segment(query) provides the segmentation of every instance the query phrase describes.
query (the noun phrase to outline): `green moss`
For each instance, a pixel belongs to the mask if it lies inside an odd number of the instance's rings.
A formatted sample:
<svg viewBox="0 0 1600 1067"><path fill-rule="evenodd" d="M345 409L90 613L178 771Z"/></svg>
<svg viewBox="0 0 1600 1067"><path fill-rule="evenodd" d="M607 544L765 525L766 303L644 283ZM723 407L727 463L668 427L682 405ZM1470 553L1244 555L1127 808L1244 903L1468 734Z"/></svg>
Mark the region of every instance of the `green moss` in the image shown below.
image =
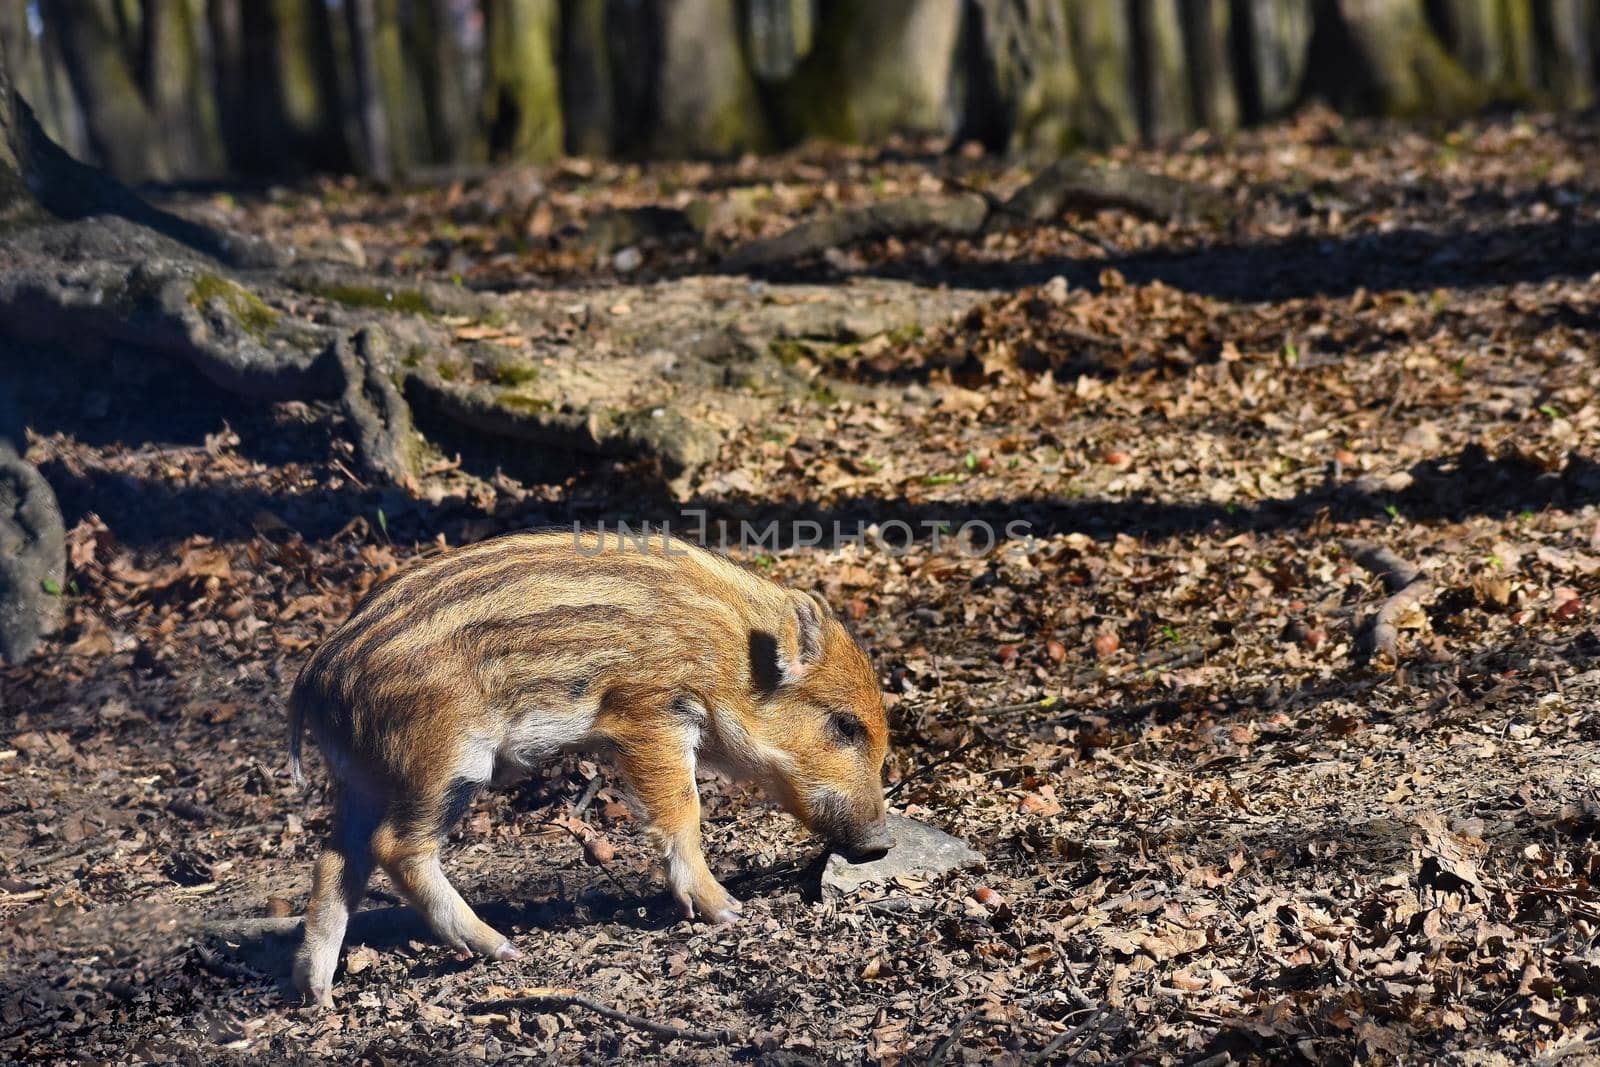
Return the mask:
<svg viewBox="0 0 1600 1067"><path fill-rule="evenodd" d="M924 333L922 326L917 323L913 322L901 326L889 331L886 335L887 340L893 345L900 346L910 343L921 338Z"/></svg>
<svg viewBox="0 0 1600 1067"><path fill-rule="evenodd" d="M793 366L801 360L810 357L810 348L805 342L792 339L777 338L769 342L769 350L773 357L786 366Z"/></svg>
<svg viewBox="0 0 1600 1067"><path fill-rule="evenodd" d="M493 379L499 386L514 387L538 380L541 375L538 368L529 364L505 363L495 367L493 373Z"/></svg>
<svg viewBox="0 0 1600 1067"><path fill-rule="evenodd" d="M501 406L513 410L534 413L546 413L554 410L554 405L547 399L516 394L498 396L497 403Z"/></svg>
<svg viewBox="0 0 1600 1067"><path fill-rule="evenodd" d="M310 290L313 294L347 306L366 308L379 308L432 316L438 314L421 292L414 290L396 289L337 284L315 287Z"/></svg>
<svg viewBox="0 0 1600 1067"><path fill-rule="evenodd" d="M214 302L220 302L246 332L258 338L268 333L278 320L278 314L254 294L235 283L218 275L206 273L196 277L190 291L189 302L198 310L203 310Z"/></svg>
<svg viewBox="0 0 1600 1067"><path fill-rule="evenodd" d="M452 360L446 360L439 363L435 368L438 376L444 381L453 382L461 377L465 369L459 362Z"/></svg>

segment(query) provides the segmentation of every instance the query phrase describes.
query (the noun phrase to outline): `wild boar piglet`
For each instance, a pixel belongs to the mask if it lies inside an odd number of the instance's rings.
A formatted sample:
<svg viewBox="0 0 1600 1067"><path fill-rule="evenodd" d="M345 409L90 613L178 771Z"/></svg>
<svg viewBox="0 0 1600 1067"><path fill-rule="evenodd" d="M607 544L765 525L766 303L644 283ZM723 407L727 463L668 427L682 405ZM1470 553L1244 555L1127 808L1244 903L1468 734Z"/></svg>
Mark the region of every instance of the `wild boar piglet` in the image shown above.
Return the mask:
<svg viewBox="0 0 1600 1067"><path fill-rule="evenodd" d="M760 787L813 831L847 852L870 853L890 848L881 775L889 738L879 685L868 657L818 595L790 591L718 554L656 536L645 545L568 531L510 535L443 555L403 572L376 588L314 653L296 682L289 704L291 770L301 782L301 736L309 726L335 784L332 829L317 860L294 981L309 1002L327 1005L349 914L360 902L375 863L445 943L498 959L518 959L519 949L478 917L447 880L440 863L440 844L486 784L507 785L562 751L593 750L610 753L663 856L669 888L688 916L731 923L741 907L713 876L702 852L696 770L703 766Z"/></svg>

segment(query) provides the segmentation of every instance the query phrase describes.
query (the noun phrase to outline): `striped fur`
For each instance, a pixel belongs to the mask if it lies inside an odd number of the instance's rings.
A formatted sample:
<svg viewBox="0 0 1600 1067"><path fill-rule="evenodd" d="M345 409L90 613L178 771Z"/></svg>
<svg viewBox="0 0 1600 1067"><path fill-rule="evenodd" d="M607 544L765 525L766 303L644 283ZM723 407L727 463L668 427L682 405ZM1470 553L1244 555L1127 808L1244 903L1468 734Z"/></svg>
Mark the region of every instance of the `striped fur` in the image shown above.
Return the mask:
<svg viewBox="0 0 1600 1067"><path fill-rule="evenodd" d="M688 914L732 922L740 906L712 876L701 849L695 769L707 767L763 788L814 831L849 848L886 848L880 775L888 740L881 698L869 659L819 598L789 591L719 555L656 537L648 547L550 531L515 535L471 546L416 566L376 588L309 659L290 699L290 770L301 782L301 734L310 729L338 786L334 828L317 863L295 980L310 1001L326 1004L349 911L360 901L373 864L381 866L444 941L497 958L513 958L518 950L475 916L445 879L437 857L441 839L484 785L513 782L559 751L596 750L610 753L637 799L662 854L670 888Z"/></svg>

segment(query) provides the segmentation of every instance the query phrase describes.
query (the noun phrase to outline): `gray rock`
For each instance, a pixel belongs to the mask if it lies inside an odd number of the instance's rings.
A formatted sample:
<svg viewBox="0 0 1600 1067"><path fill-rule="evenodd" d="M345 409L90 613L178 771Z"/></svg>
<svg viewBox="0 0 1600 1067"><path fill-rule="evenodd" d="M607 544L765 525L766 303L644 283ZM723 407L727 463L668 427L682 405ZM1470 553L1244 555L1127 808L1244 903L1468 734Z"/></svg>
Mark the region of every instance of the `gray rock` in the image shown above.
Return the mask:
<svg viewBox="0 0 1600 1067"><path fill-rule="evenodd" d="M59 625L65 566L64 526L53 491L34 466L26 461L8 441L0 438L0 662L19 663L43 636Z"/></svg>
<svg viewBox="0 0 1600 1067"><path fill-rule="evenodd" d="M985 858L965 842L942 831L903 816L890 814L887 820L897 845L882 857L863 863L853 863L837 852L829 857L822 876L822 885L825 892L839 896L851 895L869 883L885 885L898 876L928 878L959 869L982 866Z"/></svg>

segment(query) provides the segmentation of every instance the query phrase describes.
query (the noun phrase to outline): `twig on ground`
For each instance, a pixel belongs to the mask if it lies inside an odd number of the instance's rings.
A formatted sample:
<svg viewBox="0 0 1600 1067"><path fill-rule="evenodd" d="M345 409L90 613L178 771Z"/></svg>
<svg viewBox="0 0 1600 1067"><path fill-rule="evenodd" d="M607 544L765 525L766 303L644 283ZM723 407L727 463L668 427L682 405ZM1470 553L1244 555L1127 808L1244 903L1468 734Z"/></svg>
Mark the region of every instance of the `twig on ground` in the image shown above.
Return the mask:
<svg viewBox="0 0 1600 1067"><path fill-rule="evenodd" d="M939 1067L959 1041L962 1032L967 1025L982 1014L982 1009L974 1009L958 1019L951 1031L934 1049L928 1061L928 1067Z"/></svg>
<svg viewBox="0 0 1600 1067"><path fill-rule="evenodd" d="M654 1020L603 1004L571 989L541 987L523 991L515 996L474 1005L472 1010L481 1012L536 1007L562 1006L583 1008L604 1018L630 1026L665 1040L681 1040L705 1044L729 1044L736 1039L729 1029L710 1030L679 1026Z"/></svg>
<svg viewBox="0 0 1600 1067"><path fill-rule="evenodd" d="M1389 549L1361 541L1349 541L1345 546L1347 553L1363 568L1383 581L1388 597L1358 631L1351 650L1360 663L1378 660L1380 667L1391 669L1398 665L1398 629L1412 612L1420 612L1422 603L1433 595L1434 587L1420 568L1402 559Z"/></svg>
<svg viewBox="0 0 1600 1067"><path fill-rule="evenodd" d="M571 814L575 817L580 816L593 802L604 785L605 779L602 774L598 773L589 781L584 791L572 808Z"/></svg>
<svg viewBox="0 0 1600 1067"><path fill-rule="evenodd" d="M86 840L44 856L21 861L13 868L17 873L51 865L62 860L81 856L81 860L86 861L114 851L121 842L116 842L92 848L93 840Z"/></svg>
<svg viewBox="0 0 1600 1067"><path fill-rule="evenodd" d="M1030 1064L1042 1064L1050 1061L1051 1057L1080 1035L1084 1035L1084 1045L1093 1031L1098 1028L1107 1011L1103 1004L1096 1008L1093 1014L1082 1023L1059 1035L1030 1060ZM1078 1047L1066 1062L1071 1063L1083 1049Z"/></svg>

